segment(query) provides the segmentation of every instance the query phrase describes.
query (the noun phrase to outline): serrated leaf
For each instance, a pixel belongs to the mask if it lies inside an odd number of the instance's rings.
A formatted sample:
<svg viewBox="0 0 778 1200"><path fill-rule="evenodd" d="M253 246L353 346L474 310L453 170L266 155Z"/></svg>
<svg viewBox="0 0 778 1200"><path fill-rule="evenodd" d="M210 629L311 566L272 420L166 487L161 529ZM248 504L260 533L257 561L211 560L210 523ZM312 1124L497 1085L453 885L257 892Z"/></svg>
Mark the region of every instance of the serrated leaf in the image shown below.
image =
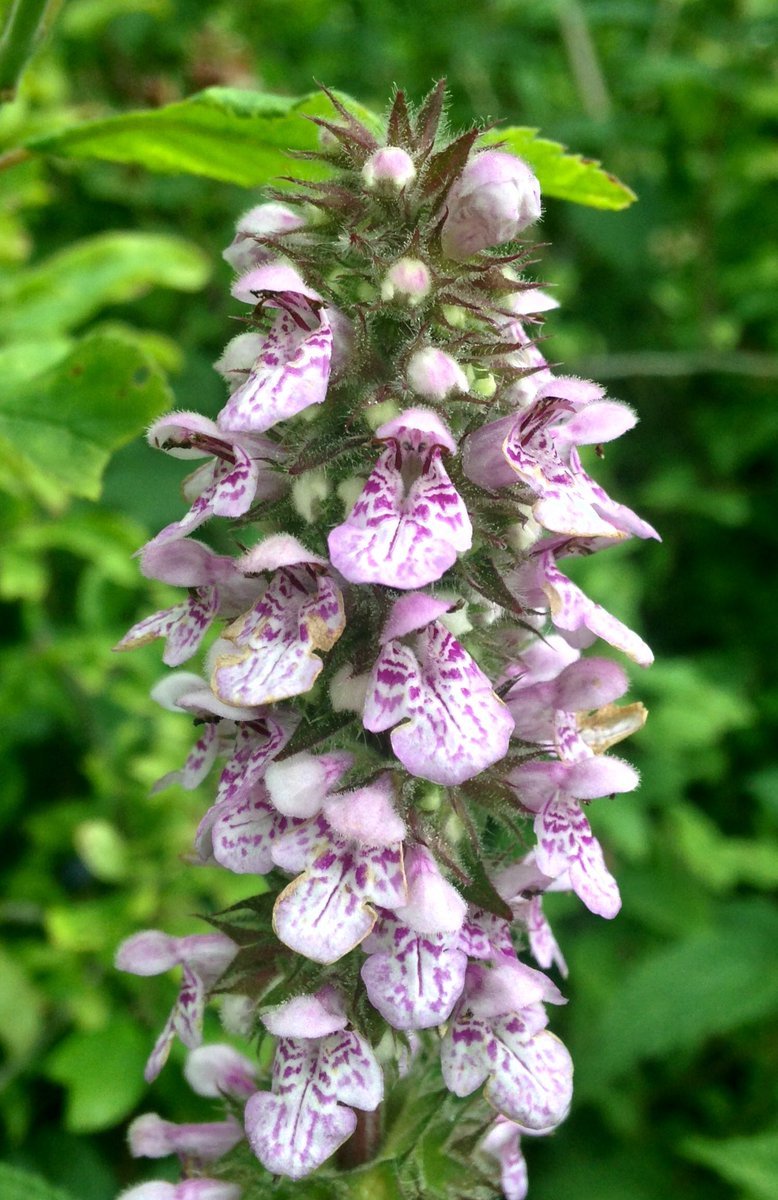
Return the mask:
<svg viewBox="0 0 778 1200"><path fill-rule="evenodd" d="M94 336L83 339L71 354L45 374L0 397L0 485L14 492L28 492L53 509L61 508L69 496L98 499L103 473L113 451L139 434L144 426L171 404L171 394L159 370L133 342L117 338Z"/></svg>
<svg viewBox="0 0 778 1200"><path fill-rule="evenodd" d="M618 211L630 205L638 198L630 188L607 170L596 160L569 153L564 145L538 136L537 128L513 126L500 130L491 130L480 139L482 145L503 144L506 149L522 158L531 166L539 181L543 195L605 210Z"/></svg>
<svg viewBox="0 0 778 1200"><path fill-rule="evenodd" d="M132 300L157 285L184 291L196 291L204 285L210 272L210 261L199 248L182 239L167 235L126 232L104 233L81 241L45 260L0 282L0 337L23 340L46 334L62 334L76 327L107 305Z"/></svg>
<svg viewBox="0 0 778 1200"><path fill-rule="evenodd" d="M181 101L152 110L133 112L93 121L27 142L27 148L39 153L134 164L156 172L193 174L248 187L260 186L279 175L290 174L289 150L311 151L318 149L318 130L306 116L333 118L333 104L320 92L297 99L238 89L213 87ZM330 173L325 163L310 160L294 162L293 175L322 180ZM375 115L355 101L338 93L351 112L369 127L378 130L381 124Z"/></svg>
<svg viewBox="0 0 778 1200"><path fill-rule="evenodd" d="M72 1193L50 1183L41 1176L26 1169L5 1163L0 1163L0 1194L4 1200L75 1200Z"/></svg>
<svg viewBox="0 0 778 1200"><path fill-rule="evenodd" d="M691 1160L708 1167L734 1186L742 1190L744 1195L755 1200L774 1200L778 1183L778 1129L751 1136L716 1141L700 1138L689 1138L680 1145L681 1152Z"/></svg>
<svg viewBox="0 0 778 1200"><path fill-rule="evenodd" d="M146 1036L132 1020L117 1019L103 1030L72 1033L52 1052L46 1063L46 1075L67 1089L65 1127L69 1132L84 1133L107 1129L127 1116L139 1101L145 1090L143 1071L148 1049ZM110 1087L106 1086L106 1065L110 1066Z"/></svg>

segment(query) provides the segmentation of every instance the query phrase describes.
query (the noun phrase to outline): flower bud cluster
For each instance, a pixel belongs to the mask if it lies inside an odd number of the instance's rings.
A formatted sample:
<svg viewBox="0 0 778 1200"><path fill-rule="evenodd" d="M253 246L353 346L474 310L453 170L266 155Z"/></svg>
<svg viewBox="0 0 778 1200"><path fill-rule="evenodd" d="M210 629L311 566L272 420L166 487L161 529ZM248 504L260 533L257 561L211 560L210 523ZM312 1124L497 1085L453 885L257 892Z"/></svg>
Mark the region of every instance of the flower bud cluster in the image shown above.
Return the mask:
<svg viewBox="0 0 778 1200"><path fill-rule="evenodd" d="M119 649L164 638L163 660L175 668L204 653L202 672L175 671L154 690L157 701L195 720L197 740L185 764L159 782L194 789L219 765L215 796L194 834L191 861L267 880L253 906L255 925L215 919L218 932L175 939L155 931L139 934L119 948L118 967L144 976L182 967L182 991L149 1059L147 1079L157 1076L177 1035L210 1073L207 1094L232 1096L229 1118L209 1126L173 1126L155 1115L139 1118L130 1131L133 1153L181 1155L193 1179L149 1186L151 1198L233 1200L233 1185L198 1173L243 1136L266 1171L298 1179L319 1168L379 1105L391 1080L438 1055L442 1082L455 1097L482 1092L499 1116L482 1141L482 1161L496 1162L509 1200L526 1194L520 1136L548 1134L566 1117L572 1094L571 1056L548 1026L547 1006L565 1002L545 970L567 968L541 907L544 892L571 889L592 912L611 918L619 908L618 888L582 806L637 785L634 769L605 751L643 723L642 705L616 705L628 685L620 665L583 653L599 637L643 666L652 659L645 643L561 573L560 561L655 532L587 474L578 448L614 439L634 424L635 415L592 383L554 374L532 336L552 301L519 274L528 251L514 240L541 215L538 183L528 165L501 149L478 150L474 130L446 145L438 130L444 93L437 87L413 118L399 93L390 114L385 145L337 103L339 122L321 122L335 182L306 184L247 212L225 256L239 274L232 289L247 323L217 363L229 393L218 416L170 412L148 430L152 447L201 462L182 488L188 511L142 547L141 571L185 590L181 601L130 629ZM271 1076L258 1082L252 1065L201 1044L204 1005L217 984L240 995L241 1028L260 1028L276 1040ZM238 552L228 555L200 538L225 522ZM521 824L534 827L536 845L511 854ZM387 1030L401 1053L393 1070L384 1052ZM501 830L500 852L482 838L488 824Z"/></svg>

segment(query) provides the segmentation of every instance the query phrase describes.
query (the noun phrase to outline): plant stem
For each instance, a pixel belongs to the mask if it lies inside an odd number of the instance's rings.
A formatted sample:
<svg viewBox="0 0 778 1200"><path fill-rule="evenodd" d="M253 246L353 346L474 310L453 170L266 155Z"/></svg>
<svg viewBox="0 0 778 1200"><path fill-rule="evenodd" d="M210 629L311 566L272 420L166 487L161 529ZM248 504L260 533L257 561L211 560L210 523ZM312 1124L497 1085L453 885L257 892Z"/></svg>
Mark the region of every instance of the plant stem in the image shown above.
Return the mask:
<svg viewBox="0 0 778 1200"><path fill-rule="evenodd" d="M340 1165L345 1169L354 1169L374 1160L380 1144L382 1128L381 1105L374 1112L357 1111L357 1126L351 1138L344 1144L339 1152Z"/></svg>
<svg viewBox="0 0 778 1200"><path fill-rule="evenodd" d="M47 35L63 0L12 0L0 39L0 101L10 101L15 97L20 76L27 62L40 42Z"/></svg>

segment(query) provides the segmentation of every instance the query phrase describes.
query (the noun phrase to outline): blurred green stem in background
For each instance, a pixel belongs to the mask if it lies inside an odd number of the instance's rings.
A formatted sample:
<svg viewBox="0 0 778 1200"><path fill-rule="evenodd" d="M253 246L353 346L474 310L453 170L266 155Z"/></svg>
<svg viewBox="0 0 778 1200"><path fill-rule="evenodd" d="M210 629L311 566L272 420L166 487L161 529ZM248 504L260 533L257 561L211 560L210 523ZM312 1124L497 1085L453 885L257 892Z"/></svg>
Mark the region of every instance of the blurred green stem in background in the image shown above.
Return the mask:
<svg viewBox="0 0 778 1200"><path fill-rule="evenodd" d="M49 32L62 4L62 0L12 0L7 12L0 41L0 101L9 101L15 98L18 82L29 59Z"/></svg>

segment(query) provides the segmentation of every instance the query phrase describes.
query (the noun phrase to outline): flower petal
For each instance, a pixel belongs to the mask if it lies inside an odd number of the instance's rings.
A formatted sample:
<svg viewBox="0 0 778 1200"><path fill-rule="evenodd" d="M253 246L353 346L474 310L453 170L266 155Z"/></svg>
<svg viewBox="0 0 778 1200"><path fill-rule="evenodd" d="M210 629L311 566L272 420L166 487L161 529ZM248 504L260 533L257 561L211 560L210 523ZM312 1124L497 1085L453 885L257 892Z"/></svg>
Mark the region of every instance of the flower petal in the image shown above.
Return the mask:
<svg viewBox="0 0 778 1200"><path fill-rule="evenodd" d="M370 934L370 954L360 971L371 1003L396 1030L429 1029L447 1020L463 990L468 956L452 944L452 936L444 934L420 934L388 913L383 915L379 931Z"/></svg>
<svg viewBox="0 0 778 1200"><path fill-rule="evenodd" d="M317 854L306 871L284 889L276 901L273 916L274 930L282 942L316 962L325 963L335 962L361 942L372 930L377 916L369 901L391 908L403 902L406 895L400 847L358 847L353 843L346 843L333 836L333 841L319 845Z"/></svg>
<svg viewBox="0 0 778 1200"><path fill-rule="evenodd" d="M316 592L312 595L306 591L301 570L286 568L278 571L253 609L228 627L224 635L234 644L236 653L219 655L215 661L212 686L217 695L231 704L268 704L306 692L311 688L323 666L322 660L312 652L317 649L329 650L339 638L345 625L342 594L330 576L320 575L315 580Z"/></svg>
<svg viewBox="0 0 778 1200"><path fill-rule="evenodd" d="M399 760L413 774L447 786L464 782L506 755L514 721L507 709L495 694L490 682L456 639L438 622L433 622L418 637L419 659L400 642L390 641L383 649L373 669L363 716L366 729L377 732L407 718L391 735L392 746Z"/></svg>
<svg viewBox="0 0 778 1200"><path fill-rule="evenodd" d="M331 1091L317 1085L323 1071L317 1068L317 1053L301 1042L284 1039L278 1045L275 1056L284 1056L284 1072L287 1079L283 1093L278 1095L267 1092L257 1092L247 1101L244 1118L247 1135L253 1152L268 1171L294 1179L308 1175L330 1157L355 1130L357 1119L353 1110L340 1105Z"/></svg>
<svg viewBox="0 0 778 1200"><path fill-rule="evenodd" d="M380 1067L368 1043L354 1031L340 1030L323 1037L310 1039L282 1037L277 1044L273 1068L272 1093L257 1093L248 1100L245 1113L246 1130L253 1151L268 1170L297 1179L307 1175L328 1158L356 1128L356 1117L349 1104L372 1112L383 1098L383 1079Z"/></svg>
<svg viewBox="0 0 778 1200"><path fill-rule="evenodd" d="M609 919L616 916L622 904L617 883L605 866L602 849L592 833L589 823L577 801L561 792L545 805L534 821L537 840L536 859L541 871L553 878L568 870L572 888L590 911Z"/></svg>
<svg viewBox="0 0 778 1200"><path fill-rule="evenodd" d="M331 531L328 542L332 562L345 578L354 583L376 583L404 589L414 589L438 580L455 561L458 553L469 548L472 541L472 528L466 508L443 466L439 448L433 449L423 470L406 492L395 445L390 445L382 453L346 521Z"/></svg>
<svg viewBox="0 0 778 1200"><path fill-rule="evenodd" d="M278 297L282 307L246 380L233 392L217 420L221 429L232 431L263 432L313 405L322 403L326 396L331 364L333 335L326 311L319 302L299 293L287 292Z"/></svg>

